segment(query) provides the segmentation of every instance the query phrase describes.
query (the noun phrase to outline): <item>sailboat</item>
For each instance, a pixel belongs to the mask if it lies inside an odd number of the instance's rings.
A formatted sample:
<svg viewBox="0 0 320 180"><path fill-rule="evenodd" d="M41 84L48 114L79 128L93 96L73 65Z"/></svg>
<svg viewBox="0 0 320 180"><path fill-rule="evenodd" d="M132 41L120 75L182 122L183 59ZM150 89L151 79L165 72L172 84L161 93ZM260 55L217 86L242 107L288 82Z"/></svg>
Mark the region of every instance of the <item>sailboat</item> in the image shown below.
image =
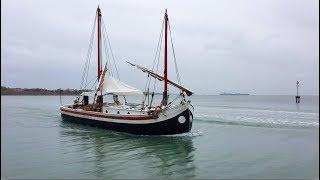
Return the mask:
<svg viewBox="0 0 320 180"><path fill-rule="evenodd" d="M110 69L107 64L102 68L102 52L101 10L98 6L96 13L94 28L97 23L97 74L96 78L97 83L93 91L86 91L77 96L73 104L61 105L60 108L62 119L66 121L94 126L115 131L143 135L165 135L186 133L190 131L192 127L193 115L194 110L190 100L186 99L193 94L193 93L179 83L174 82L168 78L168 26L170 33L169 19L166 9L162 25L162 27L158 45L157 54L160 54L161 47L164 31L164 48L163 61L164 59L163 76L152 69L147 68L127 61L127 63L147 74L148 89L145 93L136 88L121 81L109 73ZM163 90L161 103L157 104L154 103L154 88L152 93L149 88L151 79L155 82L163 82ZM171 101L169 100L168 86L172 86L179 91L178 96ZM131 96L138 96L142 97L142 103L131 103L127 102L126 97ZM107 96L113 96L113 101L106 102ZM120 102L119 96L124 97L125 102ZM92 36L95 31L93 27Z"/></svg>

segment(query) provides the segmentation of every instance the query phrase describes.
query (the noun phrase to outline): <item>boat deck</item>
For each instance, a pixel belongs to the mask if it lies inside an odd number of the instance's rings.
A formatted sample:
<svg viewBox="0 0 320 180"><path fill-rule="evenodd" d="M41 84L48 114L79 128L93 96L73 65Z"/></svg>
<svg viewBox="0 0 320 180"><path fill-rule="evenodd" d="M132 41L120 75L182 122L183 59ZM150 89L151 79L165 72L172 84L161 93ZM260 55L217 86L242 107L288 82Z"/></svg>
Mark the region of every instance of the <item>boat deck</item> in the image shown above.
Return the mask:
<svg viewBox="0 0 320 180"><path fill-rule="evenodd" d="M87 111L99 112L105 114L109 114L126 115L130 115L128 114L135 115L148 115L150 111L154 111L155 109L155 107L142 106L141 104L126 103L126 104L107 103L103 103L101 107L92 104L84 105L79 104L64 106L69 108Z"/></svg>

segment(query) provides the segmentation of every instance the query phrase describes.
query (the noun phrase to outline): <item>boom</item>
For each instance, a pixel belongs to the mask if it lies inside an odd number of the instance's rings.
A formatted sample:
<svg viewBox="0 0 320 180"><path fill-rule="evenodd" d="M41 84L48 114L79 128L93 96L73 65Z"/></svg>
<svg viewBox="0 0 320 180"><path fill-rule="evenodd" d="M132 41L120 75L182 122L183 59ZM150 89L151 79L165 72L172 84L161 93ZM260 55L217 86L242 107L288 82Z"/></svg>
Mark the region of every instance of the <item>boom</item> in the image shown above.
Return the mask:
<svg viewBox="0 0 320 180"><path fill-rule="evenodd" d="M160 81L166 80L165 79L165 78L144 67L140 66L136 64L131 63L127 61L127 63L139 69L143 72L148 74L153 77L159 80ZM189 96L190 96L194 93L189 90L172 81L168 79L167 78L167 83L174 86L175 87L183 91L184 92Z"/></svg>

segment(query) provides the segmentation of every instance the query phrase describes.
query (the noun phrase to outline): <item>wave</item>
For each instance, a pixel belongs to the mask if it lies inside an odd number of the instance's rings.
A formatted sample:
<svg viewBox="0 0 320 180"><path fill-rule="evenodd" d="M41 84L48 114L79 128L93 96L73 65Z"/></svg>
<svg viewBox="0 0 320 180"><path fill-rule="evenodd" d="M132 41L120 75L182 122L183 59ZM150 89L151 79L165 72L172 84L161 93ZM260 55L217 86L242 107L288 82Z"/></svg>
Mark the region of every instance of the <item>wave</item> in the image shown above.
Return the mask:
<svg viewBox="0 0 320 180"><path fill-rule="evenodd" d="M319 113L317 112L285 111L287 110L272 109L261 109L230 107L205 107L201 106L203 107L198 107L195 113L195 121L210 123L222 124L235 125L252 126L259 127L284 128L319 128Z"/></svg>
<svg viewBox="0 0 320 180"><path fill-rule="evenodd" d="M219 109L230 110L245 111L260 111L276 113L299 113L304 114L315 113L319 113L319 107L310 108L301 110L300 109L299 107L291 108L286 108L288 109L277 107L279 108L271 107L257 107L245 106L219 105L203 105L199 106L195 106L195 109Z"/></svg>
<svg viewBox="0 0 320 180"><path fill-rule="evenodd" d="M248 120L234 120L218 118L211 117L211 118L205 117L207 118L201 117L197 117L193 120L200 122L207 123L219 124L230 125L250 126L254 127L258 127L277 128L319 128L319 122L311 122L295 121L277 120L260 120L250 121L248 117Z"/></svg>
<svg viewBox="0 0 320 180"><path fill-rule="evenodd" d="M190 132L186 133L179 134L169 135L163 135L161 136L174 137L193 137L202 136L203 134L203 132L199 130L191 130Z"/></svg>
<svg viewBox="0 0 320 180"><path fill-rule="evenodd" d="M124 135L128 136L143 137L193 137L202 136L203 134L203 132L199 130L191 130L190 132L179 134L163 135L140 135L132 134L124 132L120 132L109 130L105 130L109 133L107 134L114 135Z"/></svg>

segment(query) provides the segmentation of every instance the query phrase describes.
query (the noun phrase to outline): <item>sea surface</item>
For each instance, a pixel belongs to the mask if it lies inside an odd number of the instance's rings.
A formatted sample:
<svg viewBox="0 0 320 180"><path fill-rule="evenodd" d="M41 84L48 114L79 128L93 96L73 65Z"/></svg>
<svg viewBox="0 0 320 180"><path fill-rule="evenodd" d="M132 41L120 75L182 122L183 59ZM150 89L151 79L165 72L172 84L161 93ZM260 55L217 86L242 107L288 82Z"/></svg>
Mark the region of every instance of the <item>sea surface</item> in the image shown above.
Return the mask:
<svg viewBox="0 0 320 180"><path fill-rule="evenodd" d="M319 179L319 105L318 96L302 96L301 103L296 104L293 96L196 96L190 98L195 109L194 114L195 118L191 132L181 135L159 136L141 136L115 132L102 129L64 122L61 119L59 110L60 102L59 96L1 96L1 178L70 178L82 179L97 178L164 178L230 178L237 179L241 178L314 179ZM64 104L73 97L71 97L63 96L62 100Z"/></svg>

